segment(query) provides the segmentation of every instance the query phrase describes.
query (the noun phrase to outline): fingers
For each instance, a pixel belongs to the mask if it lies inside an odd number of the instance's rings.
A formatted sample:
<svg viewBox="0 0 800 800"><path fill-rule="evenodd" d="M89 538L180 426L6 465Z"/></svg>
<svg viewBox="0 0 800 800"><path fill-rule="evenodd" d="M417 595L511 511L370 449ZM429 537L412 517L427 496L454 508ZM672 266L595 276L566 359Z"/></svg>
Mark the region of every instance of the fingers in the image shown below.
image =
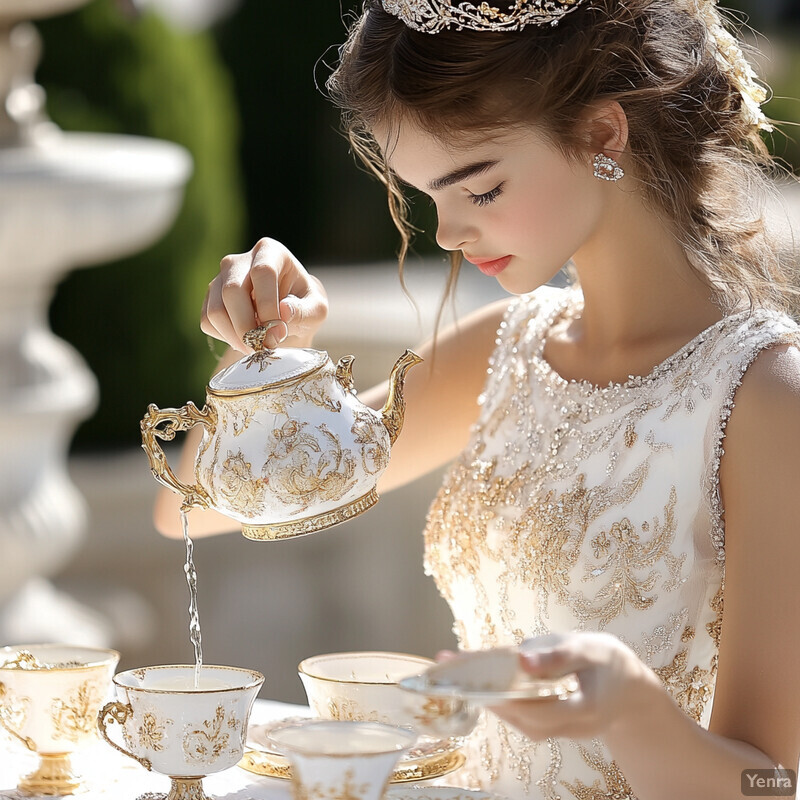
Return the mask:
<svg viewBox="0 0 800 800"><path fill-rule="evenodd" d="M619 645L615 638L603 633L587 633L578 636L574 635L551 634L532 638L524 641L520 647L520 664L532 677L549 678L556 678L606 663L609 657L610 649Z"/></svg>
<svg viewBox="0 0 800 800"><path fill-rule="evenodd" d="M218 276L210 283L204 303L201 320L201 329L209 335L221 339L237 351L247 353L252 350L241 341L244 334L258 325L277 321L284 324L274 326L265 340L268 347L274 347L290 337L290 344L308 346L315 332L327 316L327 297L321 283L307 273L300 263L282 244L271 239L262 239L247 253L229 255L222 259Z"/></svg>
<svg viewBox="0 0 800 800"><path fill-rule="evenodd" d="M242 352L248 351L239 337L224 303L222 289L222 277L218 276L210 283L205 300L201 320L201 328L206 334L224 341L235 350Z"/></svg>
<svg viewBox="0 0 800 800"><path fill-rule="evenodd" d="M512 701L490 708L496 715L522 732L528 737L536 741L563 735L577 736L586 732L583 728L583 711L581 698L573 696L563 699L550 698L533 700L520 700Z"/></svg>

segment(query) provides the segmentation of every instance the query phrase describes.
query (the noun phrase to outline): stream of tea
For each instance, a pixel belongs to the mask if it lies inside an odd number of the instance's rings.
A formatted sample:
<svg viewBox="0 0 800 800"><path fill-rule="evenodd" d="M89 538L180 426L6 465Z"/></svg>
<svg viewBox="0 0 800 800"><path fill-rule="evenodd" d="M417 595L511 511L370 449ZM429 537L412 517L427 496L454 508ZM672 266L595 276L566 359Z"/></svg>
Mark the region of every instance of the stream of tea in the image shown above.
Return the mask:
<svg viewBox="0 0 800 800"><path fill-rule="evenodd" d="M188 513L181 510L181 521L184 540L186 548L186 560L184 568L190 596L189 611L189 637L194 649L195 660L194 683L194 688L198 690L200 682L200 674L202 667L202 652L201 635L197 599L197 575L193 560L193 542L189 534Z"/></svg>

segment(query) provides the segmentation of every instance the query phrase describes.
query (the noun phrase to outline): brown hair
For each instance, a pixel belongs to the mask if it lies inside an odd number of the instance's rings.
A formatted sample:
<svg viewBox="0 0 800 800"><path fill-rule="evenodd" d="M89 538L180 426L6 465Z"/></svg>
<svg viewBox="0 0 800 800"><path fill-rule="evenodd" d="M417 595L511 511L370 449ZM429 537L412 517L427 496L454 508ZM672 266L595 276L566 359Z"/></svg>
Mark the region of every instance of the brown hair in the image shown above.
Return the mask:
<svg viewBox="0 0 800 800"><path fill-rule="evenodd" d="M729 312L747 298L751 304L793 313L800 305L794 285L793 254L767 226L766 204L779 197L774 178L784 170L771 156L758 130L746 114L740 88L716 58L709 27L696 11L680 9L678 0L590 0L554 26L530 25L517 32L446 30L434 35L414 31L383 10L380 0L366 0L365 9L340 52L340 63L326 83L330 97L343 109L343 121L353 150L388 189L390 213L401 235L400 276L411 238L407 202L372 133L373 126L409 119L433 135L481 136L516 123L537 123L565 158L586 164L587 147L580 121L582 113L600 100L617 100L627 114L629 127L628 156L645 201L674 223L674 231L694 267L714 291L721 309ZM452 289L460 262L460 253L454 253L448 290Z"/></svg>

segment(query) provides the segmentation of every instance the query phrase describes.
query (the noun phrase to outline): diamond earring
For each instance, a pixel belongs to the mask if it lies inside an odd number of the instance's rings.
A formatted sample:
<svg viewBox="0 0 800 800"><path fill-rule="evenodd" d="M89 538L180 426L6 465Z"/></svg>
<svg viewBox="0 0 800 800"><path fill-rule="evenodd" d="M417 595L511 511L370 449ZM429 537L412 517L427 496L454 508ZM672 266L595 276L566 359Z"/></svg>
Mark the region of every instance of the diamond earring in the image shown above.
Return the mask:
<svg viewBox="0 0 800 800"><path fill-rule="evenodd" d="M603 153L598 153L594 158L594 176L599 179L614 182L621 180L625 175L623 168L612 158L607 156Z"/></svg>

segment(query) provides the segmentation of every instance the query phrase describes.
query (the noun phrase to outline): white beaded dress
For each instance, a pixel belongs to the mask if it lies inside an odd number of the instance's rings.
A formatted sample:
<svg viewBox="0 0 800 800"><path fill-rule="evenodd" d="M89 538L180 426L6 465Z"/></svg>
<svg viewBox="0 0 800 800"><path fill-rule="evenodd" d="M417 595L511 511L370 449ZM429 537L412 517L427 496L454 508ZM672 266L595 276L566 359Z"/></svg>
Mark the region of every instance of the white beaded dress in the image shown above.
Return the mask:
<svg viewBox="0 0 800 800"><path fill-rule="evenodd" d="M710 720L723 611L725 549L723 514L718 487L722 444L735 393L747 368L766 346L800 341L798 326L785 314L757 309L728 316L711 326L645 376L602 387L561 378L541 356L547 332L556 321L580 314L583 301L580 289L543 287L513 300L501 325L469 444L448 472L429 513L425 536L425 565L453 612L460 649L473 650L513 644L540 633L598 630L615 634L657 673L682 709L705 728ZM535 744L488 712L471 738L466 782L516 800L636 800L627 783L600 740L552 739Z"/></svg>

